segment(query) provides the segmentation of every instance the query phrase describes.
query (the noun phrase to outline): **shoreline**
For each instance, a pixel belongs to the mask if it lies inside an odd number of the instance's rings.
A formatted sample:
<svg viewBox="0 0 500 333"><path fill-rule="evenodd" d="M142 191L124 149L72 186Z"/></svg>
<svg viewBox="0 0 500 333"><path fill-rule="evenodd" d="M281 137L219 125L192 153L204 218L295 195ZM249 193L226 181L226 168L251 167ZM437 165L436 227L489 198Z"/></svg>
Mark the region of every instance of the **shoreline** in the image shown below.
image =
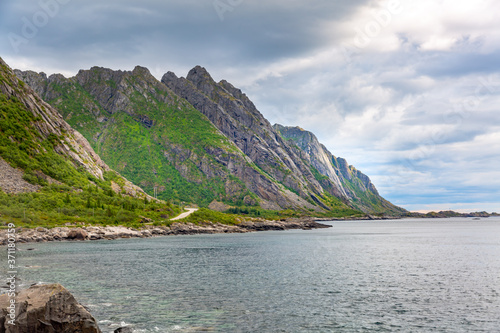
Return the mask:
<svg viewBox="0 0 500 333"><path fill-rule="evenodd" d="M56 227L48 229L42 227L28 228L19 227L15 229L16 243L20 244L29 243L37 243L59 241L81 241L108 240L132 238L150 238L154 237L188 235L234 233L244 233L264 231L280 231L297 229L308 230L333 227L320 222L389 220L421 218L423 217L382 217L367 215L358 217L324 218L315 218L311 217L299 218L289 218L278 220L255 219L242 222L236 225L228 225L219 223L207 222L199 224L176 222L169 226L161 226L145 225L141 228L136 228L120 226L74 226ZM8 229L0 229L0 246L8 245Z"/></svg>
<svg viewBox="0 0 500 333"><path fill-rule="evenodd" d="M32 229L24 228L16 228L16 244L49 242L58 241L79 241L110 240L128 238L146 238L166 236L232 233L243 233L263 231L273 231L297 229L308 230L324 228L330 228L331 226L317 222L316 219L310 218L304 219L294 218L277 221L262 220L252 221L244 221L237 225L227 225L219 223L206 222L202 224L196 225L192 223L174 223L169 226L158 226L146 225L142 228L138 229L130 227L116 226L96 226L66 227L57 227L49 229L38 227ZM0 246L4 246L8 244L7 228L0 231ZM321 219L321 221L332 221L332 219Z"/></svg>

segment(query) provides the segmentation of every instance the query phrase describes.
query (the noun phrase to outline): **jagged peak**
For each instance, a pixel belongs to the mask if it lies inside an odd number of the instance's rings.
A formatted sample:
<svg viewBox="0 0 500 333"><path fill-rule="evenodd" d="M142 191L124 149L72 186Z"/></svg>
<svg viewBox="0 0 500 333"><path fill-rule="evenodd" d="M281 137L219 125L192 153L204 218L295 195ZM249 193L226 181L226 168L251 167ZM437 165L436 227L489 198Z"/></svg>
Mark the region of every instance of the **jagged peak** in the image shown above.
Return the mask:
<svg viewBox="0 0 500 333"><path fill-rule="evenodd" d="M100 66L93 66L88 70L91 71L112 71L112 69ZM80 70L80 72L83 71L87 71L85 70Z"/></svg>
<svg viewBox="0 0 500 333"><path fill-rule="evenodd" d="M204 67L198 65L196 66L190 70L186 78L188 80L196 84L200 82L206 82L206 81L215 83L215 82L209 73Z"/></svg>
<svg viewBox="0 0 500 333"><path fill-rule="evenodd" d="M206 68L199 65L194 66L189 72L195 74L195 73L199 75L200 74L210 76L210 75Z"/></svg>
<svg viewBox="0 0 500 333"><path fill-rule="evenodd" d="M78 71L77 77L89 73L98 74L103 75L101 74L109 75L114 73L121 74L125 73L125 71L119 70L114 70L109 68L98 66L94 66L87 70L82 69Z"/></svg>
<svg viewBox="0 0 500 333"><path fill-rule="evenodd" d="M235 87L234 85L227 81L228 80L222 79L224 80L219 81L219 85L226 86L232 88L237 89L241 91L240 89Z"/></svg>
<svg viewBox="0 0 500 333"><path fill-rule="evenodd" d="M221 80L218 84L228 91L236 97L246 97L246 93L245 95L240 89L236 87L232 84L226 80Z"/></svg>
<svg viewBox="0 0 500 333"><path fill-rule="evenodd" d="M97 75L103 77L115 78L113 79L118 80L126 75L131 75L147 77L154 77L148 68L143 66L137 65L132 71L114 70L106 67L94 66L87 70L81 69L75 77L80 77L88 75Z"/></svg>
<svg viewBox="0 0 500 333"><path fill-rule="evenodd" d="M290 136L290 135L296 138L301 138L301 140L306 140L312 142L318 142L318 140L314 133L313 133L298 126L286 126L278 124L274 124L273 126L274 130L285 136Z"/></svg>
<svg viewBox="0 0 500 333"><path fill-rule="evenodd" d="M232 84L226 80L221 80L218 84L219 86L223 88L232 95L236 98L242 100L242 102L246 104L246 106L250 108L251 109L256 109L255 105L250 100L245 93L242 92L242 90L236 87Z"/></svg>
<svg viewBox="0 0 500 333"><path fill-rule="evenodd" d="M311 134L312 136L316 136L313 133L304 129L299 126L284 126L285 129L298 131L300 132L304 132L306 134Z"/></svg>
<svg viewBox="0 0 500 333"><path fill-rule="evenodd" d="M169 71L163 75L161 81L161 82L166 83L164 82L169 82L174 81L178 79L177 75L173 72L171 71Z"/></svg>
<svg viewBox="0 0 500 333"><path fill-rule="evenodd" d="M302 132L308 132L314 135L313 133L304 129L299 126L287 126L276 123L273 126L273 128L277 129L281 129L286 130L294 129L298 130Z"/></svg>
<svg viewBox="0 0 500 333"><path fill-rule="evenodd" d="M29 75L33 75L40 76L45 79L47 78L47 74L45 72L41 72L37 73L36 71L29 70L23 71L18 69L14 69L13 72L17 75L22 74Z"/></svg>
<svg viewBox="0 0 500 333"><path fill-rule="evenodd" d="M63 81L67 79L64 75L57 73L58 74L53 74L48 77L48 79L45 75L45 80L46 78L49 82L58 81ZM42 75L42 73L39 74Z"/></svg>
<svg viewBox="0 0 500 333"><path fill-rule="evenodd" d="M149 69L145 67L137 65L133 70L132 73L135 75L145 75L150 76L152 75Z"/></svg>

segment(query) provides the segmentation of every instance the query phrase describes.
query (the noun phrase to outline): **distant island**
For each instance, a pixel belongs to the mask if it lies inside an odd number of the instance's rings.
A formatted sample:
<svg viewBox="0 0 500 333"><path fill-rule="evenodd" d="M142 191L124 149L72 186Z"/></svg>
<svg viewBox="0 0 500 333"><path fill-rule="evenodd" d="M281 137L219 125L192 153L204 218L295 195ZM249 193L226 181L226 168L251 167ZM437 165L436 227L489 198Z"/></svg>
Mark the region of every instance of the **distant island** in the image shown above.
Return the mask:
<svg viewBox="0 0 500 333"><path fill-rule="evenodd" d="M461 217L468 218L466 217L479 218L485 218L493 216L500 216L500 214L495 212L489 213L485 211L478 212L462 213L457 212L449 210L445 211L441 211L437 212L432 211L427 213L410 212L404 216L410 217L423 218L442 218Z"/></svg>

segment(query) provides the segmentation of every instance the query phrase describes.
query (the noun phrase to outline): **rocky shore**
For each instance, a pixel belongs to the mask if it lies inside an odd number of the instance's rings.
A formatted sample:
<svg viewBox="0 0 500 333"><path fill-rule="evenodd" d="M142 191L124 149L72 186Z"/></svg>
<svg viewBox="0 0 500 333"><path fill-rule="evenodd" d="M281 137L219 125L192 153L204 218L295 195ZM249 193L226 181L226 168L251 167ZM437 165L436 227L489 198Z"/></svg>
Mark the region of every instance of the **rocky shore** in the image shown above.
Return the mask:
<svg viewBox="0 0 500 333"><path fill-rule="evenodd" d="M110 240L122 238L145 238L157 236L184 235L225 233L242 233L260 231L277 230L300 229L307 230L321 228L328 228L330 226L316 222L313 218L308 219L289 219L277 221L273 221L258 219L251 221L245 221L237 225L227 225L209 222L197 225L190 223L174 223L169 226L157 226L147 225L140 229L131 228L120 226L108 226L104 227L96 226L70 227L59 227L48 229L40 227L31 229L25 228L16 228L16 243L26 243L56 241L91 240ZM7 245L7 229L0 230L0 245Z"/></svg>

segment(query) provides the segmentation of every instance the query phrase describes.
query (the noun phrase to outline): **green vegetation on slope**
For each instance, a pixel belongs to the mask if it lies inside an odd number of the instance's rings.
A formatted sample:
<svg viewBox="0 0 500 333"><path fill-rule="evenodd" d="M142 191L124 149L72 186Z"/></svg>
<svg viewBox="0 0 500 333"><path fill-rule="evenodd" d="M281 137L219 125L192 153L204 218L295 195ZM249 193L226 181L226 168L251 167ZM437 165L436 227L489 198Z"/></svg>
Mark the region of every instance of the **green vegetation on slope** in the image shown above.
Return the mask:
<svg viewBox="0 0 500 333"><path fill-rule="evenodd" d="M141 221L152 221L158 223L170 223L166 220L180 212L180 208L169 203L152 202L115 193L112 186L125 186L125 180L113 171L104 172L104 179L95 178L82 167L76 167L69 156L57 153L65 143L65 139L68 134L62 129L60 135L50 134L45 137L40 129L46 129L55 124L34 115L30 108L25 106L20 100L29 92L24 89L24 84L12 75L7 67L2 65L0 76L1 81L14 90L16 94L9 97L0 92L0 156L13 167L24 171L24 180L41 186L40 191L34 193L6 194L0 190L0 226L13 222L19 227L49 227L82 224L112 225L116 224L134 226L138 226ZM35 106L48 113L42 117L51 118L49 110L45 110L42 104Z"/></svg>
<svg viewBox="0 0 500 333"><path fill-rule="evenodd" d="M0 191L0 224L5 225L12 222L18 227L53 227L69 225L120 225L134 227L140 227L142 222L152 220L155 224L166 225L170 224L168 219L179 214L181 210L178 206L167 203L153 202L143 199L122 196L111 191L106 191L90 185L82 191L75 191L67 185L51 185L42 188L40 192L17 194L6 194Z"/></svg>
<svg viewBox="0 0 500 333"><path fill-rule="evenodd" d="M9 99L4 95L0 93L0 156L8 162L14 167L20 168L25 171L25 179L33 183L40 183L44 184L42 179L35 176L34 171L40 171L56 180L72 186L81 187L86 185L89 180L97 181L94 177L83 171L77 171L72 163L54 151L54 146L60 142L60 138L53 134L49 135L47 139L37 135L37 132L32 130L33 124L41 120L36 118L32 113L27 111L22 103L14 97Z"/></svg>
<svg viewBox="0 0 500 333"><path fill-rule="evenodd" d="M181 221L184 222L188 222L196 224L201 224L207 222L213 222L225 224L230 225L236 225L240 223L237 215L226 213L217 212L206 208L202 208L197 211L191 214L186 218Z"/></svg>
<svg viewBox="0 0 500 333"><path fill-rule="evenodd" d="M350 189L357 197L352 198L352 203L354 207L369 207L372 213L377 214L389 213L389 214L393 213L400 214L401 212L396 209L396 207L386 201L381 197L376 195L370 191L361 191L362 185L360 180L356 178L344 181L344 186Z"/></svg>
<svg viewBox="0 0 500 333"><path fill-rule="evenodd" d="M351 198L351 205L359 209L369 207L371 214L394 213L392 212L400 213L400 212L392 210L392 206L379 196L376 195L370 191L364 191L360 189L364 187L359 178L354 178L350 180L345 178L343 185L354 193L356 197ZM328 182L328 177L319 173L317 169L311 166L311 171L315 177L326 190L332 184ZM328 199L330 200L330 204L338 207L343 203L337 198L332 196L327 193Z"/></svg>
<svg viewBox="0 0 500 333"><path fill-rule="evenodd" d="M207 206L213 199L233 204L241 202L245 196L255 197L236 176L227 176L227 172L211 155L206 153L207 149L223 149L226 153L241 154L227 138L219 133L206 117L188 105L166 91L157 90L153 93L149 92L145 96L135 91L129 96L132 114L124 112L107 113L84 88L74 81L68 81L61 83L52 82L50 87L60 95L49 102L59 110L68 123L83 134L89 141L94 149L108 165L142 188L148 193L152 195L156 186L159 199L170 200L177 202L195 202L202 206ZM213 169L216 174L226 175L224 179L220 176L214 175L209 178L200 170L201 166ZM116 88L116 82L108 80L97 83ZM128 78L128 84L133 85L140 79L133 76ZM227 184L231 185L232 193L228 195L226 188Z"/></svg>
<svg viewBox="0 0 500 333"><path fill-rule="evenodd" d="M258 218L262 218L270 220L276 220L284 218L288 218L297 217L297 218L310 216L317 217L323 217L325 218L332 217L339 218L337 217L356 216L364 216L365 214L360 211L348 208L333 209L329 211L320 213L320 212L311 211L307 212L289 209L285 210L275 211L277 210L265 210L260 208L248 207L235 207L227 210L225 213L253 217Z"/></svg>
<svg viewBox="0 0 500 333"><path fill-rule="evenodd" d="M90 143L89 134L91 138L95 130L101 127L94 114L101 114L104 112L102 108L100 108L94 99L78 84L69 81L58 84L54 82L48 86L58 97L48 103L54 106L63 117L73 128L77 129ZM96 150L98 154L100 153Z"/></svg>

